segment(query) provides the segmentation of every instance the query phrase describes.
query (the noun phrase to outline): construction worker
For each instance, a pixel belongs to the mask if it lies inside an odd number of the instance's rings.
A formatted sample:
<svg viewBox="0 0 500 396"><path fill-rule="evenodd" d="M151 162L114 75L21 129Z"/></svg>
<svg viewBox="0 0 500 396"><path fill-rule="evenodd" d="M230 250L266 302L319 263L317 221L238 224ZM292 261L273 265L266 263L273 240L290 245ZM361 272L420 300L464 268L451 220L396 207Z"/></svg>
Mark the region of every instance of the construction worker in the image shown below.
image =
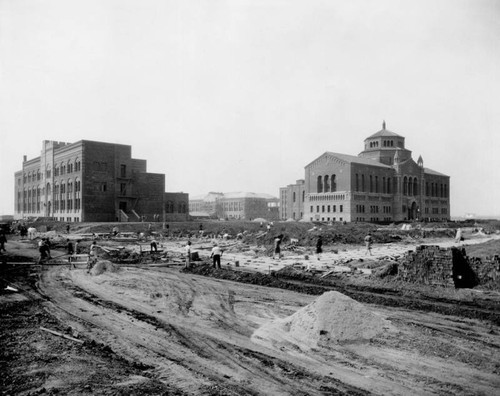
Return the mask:
<svg viewBox="0 0 500 396"><path fill-rule="evenodd" d="M190 268L191 266L191 242L189 241L187 241L187 243L185 247L185 256L186 254L185 261L185 268Z"/></svg>
<svg viewBox="0 0 500 396"><path fill-rule="evenodd" d="M373 241L373 240L370 234L369 234L364 238L366 248L366 252L365 255L368 254L371 256L372 254L371 249Z"/></svg>
<svg viewBox="0 0 500 396"><path fill-rule="evenodd" d="M221 269L221 261L222 251L218 245L219 244L215 243L213 248L211 252L211 256L209 257L213 258L213 268L216 268Z"/></svg>

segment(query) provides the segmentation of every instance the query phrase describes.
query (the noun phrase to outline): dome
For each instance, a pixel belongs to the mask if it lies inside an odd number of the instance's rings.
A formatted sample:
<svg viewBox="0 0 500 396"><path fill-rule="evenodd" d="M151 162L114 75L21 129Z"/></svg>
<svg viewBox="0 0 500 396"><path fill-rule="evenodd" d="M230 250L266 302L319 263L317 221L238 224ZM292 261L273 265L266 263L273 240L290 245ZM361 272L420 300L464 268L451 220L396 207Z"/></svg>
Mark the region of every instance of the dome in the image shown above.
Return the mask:
<svg viewBox="0 0 500 396"><path fill-rule="evenodd" d="M366 140L374 138L383 137L396 137L403 138L403 136L393 132L386 129L386 124L384 120L382 127L382 129L365 139Z"/></svg>

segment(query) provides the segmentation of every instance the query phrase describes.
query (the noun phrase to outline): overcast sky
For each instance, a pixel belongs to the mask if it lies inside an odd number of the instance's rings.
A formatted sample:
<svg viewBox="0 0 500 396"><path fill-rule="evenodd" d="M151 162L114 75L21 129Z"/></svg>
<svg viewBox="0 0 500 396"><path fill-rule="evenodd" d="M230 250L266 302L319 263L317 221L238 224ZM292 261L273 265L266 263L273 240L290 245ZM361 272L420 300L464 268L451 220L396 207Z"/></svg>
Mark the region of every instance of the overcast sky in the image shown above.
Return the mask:
<svg viewBox="0 0 500 396"><path fill-rule="evenodd" d="M166 174L166 190L198 195L213 191L246 191L278 195L279 188L304 177L304 166L326 151L356 155L363 150L363 140L380 129L385 118L388 129L406 137L406 148L413 150L413 159L423 156L424 166L451 176L451 215L500 215L500 0L487 0L343 1L291 0L171 1L125 0L45 1L0 0L0 184L2 188L0 214L14 214L14 172L22 169L22 156L39 157L43 140L74 142L84 139L131 145L133 158L147 159L148 171Z"/></svg>

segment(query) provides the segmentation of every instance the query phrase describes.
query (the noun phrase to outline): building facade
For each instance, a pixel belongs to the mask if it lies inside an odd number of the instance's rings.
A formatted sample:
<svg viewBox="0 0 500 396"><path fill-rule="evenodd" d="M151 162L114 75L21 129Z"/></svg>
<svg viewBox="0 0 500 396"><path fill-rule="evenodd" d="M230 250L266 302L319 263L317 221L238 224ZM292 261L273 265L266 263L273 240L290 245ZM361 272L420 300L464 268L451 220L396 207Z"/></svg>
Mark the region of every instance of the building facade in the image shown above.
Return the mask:
<svg viewBox="0 0 500 396"><path fill-rule="evenodd" d="M285 220L291 219L295 220L299 220L303 218L304 214L304 206L306 190L305 187L305 179L301 179L297 180L295 184L291 184L286 187L280 188L280 193L279 218Z"/></svg>
<svg viewBox="0 0 500 396"><path fill-rule="evenodd" d="M419 220L441 221L450 219L450 177L425 167L421 156L415 163L411 151L405 148L405 138L386 129L385 121L381 130L365 139L363 151L357 156L330 152L326 152L305 166L305 177L303 199L296 199L300 192L298 183L280 189L281 219L293 218L293 214L304 213L300 218L310 221L348 221L385 222Z"/></svg>
<svg viewBox="0 0 500 396"><path fill-rule="evenodd" d="M44 217L62 221L73 222L145 221L179 219L188 219L188 195L183 193L165 193L165 174L147 173L145 160L131 158L131 146L83 140L73 143L45 141L43 143L40 156L30 160L24 157L22 170L15 173L15 217L20 219L30 217Z"/></svg>
<svg viewBox="0 0 500 396"><path fill-rule="evenodd" d="M201 196L193 197L189 202L190 208L190 212L193 216L232 220L236 219L243 220L253 220L257 218L262 218L268 220L277 220L279 215L278 210L279 199L270 195L247 192L219 193L210 192L205 196Z"/></svg>

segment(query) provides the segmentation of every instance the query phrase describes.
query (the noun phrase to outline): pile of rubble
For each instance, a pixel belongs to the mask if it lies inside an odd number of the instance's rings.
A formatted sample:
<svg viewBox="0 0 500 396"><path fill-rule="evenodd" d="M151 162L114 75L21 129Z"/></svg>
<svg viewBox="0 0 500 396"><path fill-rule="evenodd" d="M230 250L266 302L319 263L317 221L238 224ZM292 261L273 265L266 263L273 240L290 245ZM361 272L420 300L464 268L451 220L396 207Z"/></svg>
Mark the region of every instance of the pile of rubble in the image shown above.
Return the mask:
<svg viewBox="0 0 500 396"><path fill-rule="evenodd" d="M302 349L308 349L320 347L328 348L337 345L365 342L395 329L389 321L371 311L362 304L339 292L331 291L323 294L310 304L297 311L291 316L268 323L257 330L252 336L252 340L259 343L270 341L280 342L284 341L293 343Z"/></svg>

